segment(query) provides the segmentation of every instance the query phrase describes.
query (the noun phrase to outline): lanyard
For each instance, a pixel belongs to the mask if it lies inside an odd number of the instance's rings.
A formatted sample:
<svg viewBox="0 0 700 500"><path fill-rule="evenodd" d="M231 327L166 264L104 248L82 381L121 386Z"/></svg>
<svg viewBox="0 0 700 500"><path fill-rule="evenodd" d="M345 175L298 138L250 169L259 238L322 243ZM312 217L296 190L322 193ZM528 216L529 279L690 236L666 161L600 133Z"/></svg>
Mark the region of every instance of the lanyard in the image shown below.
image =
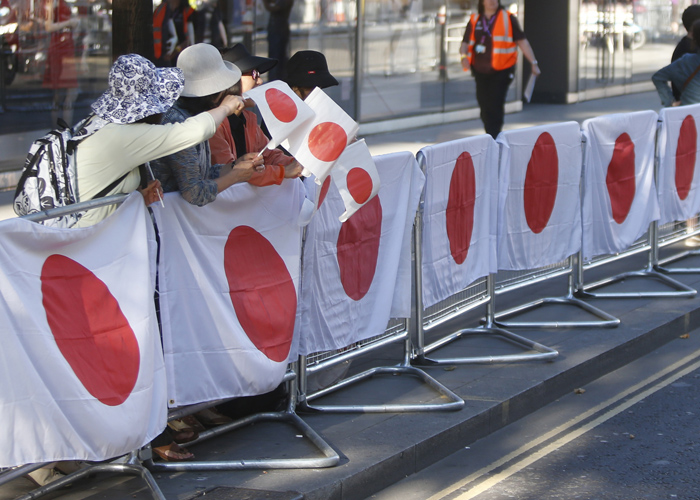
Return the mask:
<svg viewBox="0 0 700 500"><path fill-rule="evenodd" d="M491 18L487 23L485 16L481 16L480 20L481 20L482 27L483 31L491 38L491 29L493 26L498 15L498 10ZM487 35L482 35L480 43L483 44Z"/></svg>

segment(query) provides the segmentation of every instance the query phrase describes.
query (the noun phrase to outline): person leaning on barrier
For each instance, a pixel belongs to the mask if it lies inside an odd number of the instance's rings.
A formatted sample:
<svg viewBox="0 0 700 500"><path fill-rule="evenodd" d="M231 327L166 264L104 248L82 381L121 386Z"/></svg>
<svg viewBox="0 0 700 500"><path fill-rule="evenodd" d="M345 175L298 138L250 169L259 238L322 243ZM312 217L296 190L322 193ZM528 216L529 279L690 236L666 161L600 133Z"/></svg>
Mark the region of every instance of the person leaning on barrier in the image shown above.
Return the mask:
<svg viewBox="0 0 700 500"><path fill-rule="evenodd" d="M161 181L164 192L179 192L186 201L197 206L203 206L215 200L218 193L236 183L248 181L255 171L263 169L263 157L257 157L257 153L249 153L231 162L224 164L212 164L209 143L205 140L195 145L152 162L155 178ZM235 111L240 112L244 106L242 98L228 95L228 89L240 80L241 72L236 66L223 60L218 50L211 45L200 43L187 48L180 54L177 65L183 72L185 79L184 89L181 96L169 111L163 116L163 123L170 124L183 122L198 113L215 108L226 99L235 98L240 104Z"/></svg>
<svg viewBox="0 0 700 500"><path fill-rule="evenodd" d="M480 116L485 128L485 132L495 138L500 132L504 123L505 103L508 89L514 77L515 65L517 61L517 46L522 50L524 57L532 64L532 73L536 76L541 73L533 51L515 17L502 7L499 0L478 0L478 15L472 15L467 25L459 51L462 65L464 71L471 69L476 85L476 95L480 110Z"/></svg>
<svg viewBox="0 0 700 500"><path fill-rule="evenodd" d="M651 77L661 99L663 106L674 106L700 103L700 52L698 48L700 40L700 20L696 20L691 27L691 35L696 47L695 52L686 54L679 59L659 70ZM680 100L675 99L669 83L673 83L681 91Z"/></svg>
<svg viewBox="0 0 700 500"><path fill-rule="evenodd" d="M176 68L157 68L148 60L137 54L121 55L110 70L107 90L92 105L93 115L85 127L95 132L77 145L76 152L77 182L80 199L88 200L121 178L118 183L107 195L129 193L139 188L141 181L139 166L145 163L195 145L211 137L220 123L229 115L244 107L241 97L228 96L215 107L181 123L163 125L159 124L162 114L172 106L184 88L183 72ZM89 210L79 221L78 226L90 226L102 220L115 210L114 206ZM152 180L142 192L147 205L158 200L160 184Z"/></svg>
<svg viewBox="0 0 700 500"><path fill-rule="evenodd" d="M257 117L253 111L245 109L240 113L229 116L218 128L216 133L209 141L213 162L222 164L232 162L250 152L261 152L264 160L264 170L255 174L247 181L255 186L278 185L286 178L298 178L303 168L294 158L277 149L265 149L270 140L258 124ZM243 44L239 43L222 51L223 59L236 65L242 72L241 80L228 91L234 95L240 95L262 84L261 76L275 66L277 61L273 59L251 55ZM254 109L255 103L251 100L245 100L246 107Z"/></svg>
<svg viewBox="0 0 700 500"><path fill-rule="evenodd" d="M685 9L682 15L682 23L688 34L682 38L678 43L675 48L671 58L671 63L681 58L684 54L694 53L696 50L692 37L692 26L694 22L700 18L700 5L694 4L696 5L691 5ZM680 101L681 91L672 83L673 95L675 101Z"/></svg>

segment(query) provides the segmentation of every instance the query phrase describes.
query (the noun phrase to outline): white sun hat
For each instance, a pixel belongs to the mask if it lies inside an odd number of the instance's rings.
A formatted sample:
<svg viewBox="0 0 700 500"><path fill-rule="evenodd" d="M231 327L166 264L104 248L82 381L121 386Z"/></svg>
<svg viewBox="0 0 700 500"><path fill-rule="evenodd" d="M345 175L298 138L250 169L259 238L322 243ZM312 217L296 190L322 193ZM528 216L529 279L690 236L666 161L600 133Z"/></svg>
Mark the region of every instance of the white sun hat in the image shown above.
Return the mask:
<svg viewBox="0 0 700 500"><path fill-rule="evenodd" d="M241 77L241 71L233 64L223 60L218 50L211 44L199 43L186 48L180 54L177 60L177 67L183 71L185 79L184 88L181 95L185 97L202 97L218 93L229 88L239 81Z"/></svg>

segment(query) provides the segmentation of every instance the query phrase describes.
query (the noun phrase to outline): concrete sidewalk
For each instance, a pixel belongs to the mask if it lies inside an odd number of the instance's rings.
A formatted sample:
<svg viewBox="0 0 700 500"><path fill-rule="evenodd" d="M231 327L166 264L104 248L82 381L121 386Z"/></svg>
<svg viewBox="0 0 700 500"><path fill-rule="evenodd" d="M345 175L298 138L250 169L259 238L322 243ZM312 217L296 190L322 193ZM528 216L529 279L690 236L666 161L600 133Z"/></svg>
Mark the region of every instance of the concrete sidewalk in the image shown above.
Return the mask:
<svg viewBox="0 0 700 500"><path fill-rule="evenodd" d="M622 320L616 329L519 329L514 332L560 351L555 361L435 367L424 369L467 402L461 411L393 414L309 414L301 417L341 455L340 465L329 469L156 473L155 478L167 499L187 499L205 495L207 499L254 499L361 500L565 394L696 328L700 317L700 297L689 298L635 299L594 299L589 302ZM260 423L191 447L198 460L317 457L319 453L291 427L277 423ZM527 105L522 113L506 117L507 129L553 121L581 120L606 113L658 109L656 94L648 93L568 105ZM330 404L372 404L440 402L441 398L412 377L380 376L318 401ZM374 155L403 150L415 152L425 145L482 133L479 121L461 123L366 138ZM113 500L128 498L147 499L151 496L139 479L102 474L79 482L62 494L49 497L74 500L89 498ZM470 356L519 352L517 347L492 337L480 336L459 341L439 350L442 357ZM498 296L499 311L541 297L566 295L566 276ZM376 366L391 366L402 362L402 347L399 342L352 362L351 374ZM586 282L625 271L645 268L645 253L587 271ZM485 310L478 308L430 332L429 342L461 328L478 326ZM525 315L544 320L587 318L586 314L569 306L546 306ZM663 283L635 277L610 287L632 291L667 289ZM28 481L20 479L0 487L0 500L8 500L32 489ZM697 289L700 285L700 273L675 276L677 280ZM700 256L685 260L684 266L700 266ZM673 252L686 249L680 245Z"/></svg>

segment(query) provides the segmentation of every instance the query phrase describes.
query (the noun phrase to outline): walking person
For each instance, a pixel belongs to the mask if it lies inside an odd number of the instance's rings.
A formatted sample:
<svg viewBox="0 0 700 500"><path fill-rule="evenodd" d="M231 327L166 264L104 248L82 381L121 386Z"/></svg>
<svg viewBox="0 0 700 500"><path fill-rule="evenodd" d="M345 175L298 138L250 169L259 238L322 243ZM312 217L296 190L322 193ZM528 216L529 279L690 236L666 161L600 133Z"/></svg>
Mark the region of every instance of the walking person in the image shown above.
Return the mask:
<svg viewBox="0 0 700 500"><path fill-rule="evenodd" d="M518 23L517 18L504 9L498 0L478 0L478 14L473 14L466 28L460 49L461 63L464 71L471 70L476 83L476 95L480 110L480 116L487 134L495 138L501 131L504 120L506 95L514 75L517 58L517 50L519 46L524 56L532 64L532 73L536 76L541 73L533 51Z"/></svg>

